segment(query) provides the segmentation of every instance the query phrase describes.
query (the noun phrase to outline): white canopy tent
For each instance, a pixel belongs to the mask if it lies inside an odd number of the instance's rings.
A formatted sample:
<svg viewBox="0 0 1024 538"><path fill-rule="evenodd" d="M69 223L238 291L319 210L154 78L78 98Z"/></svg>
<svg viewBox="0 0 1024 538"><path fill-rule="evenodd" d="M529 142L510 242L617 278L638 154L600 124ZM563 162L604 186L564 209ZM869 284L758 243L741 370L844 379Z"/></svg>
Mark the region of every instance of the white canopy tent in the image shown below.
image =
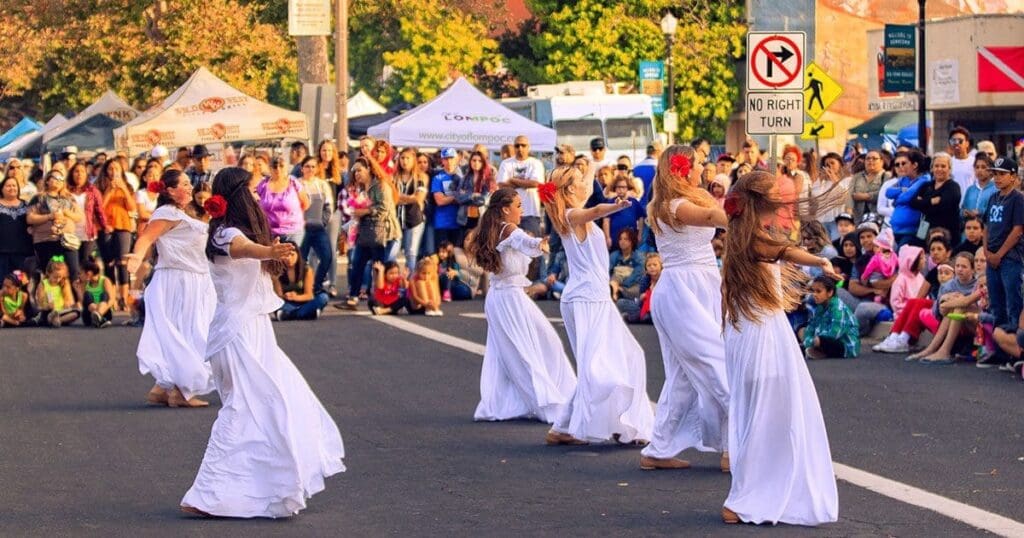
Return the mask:
<svg viewBox="0 0 1024 538"><path fill-rule="evenodd" d="M117 147L135 153L147 151L158 144L169 147L199 144L218 144L235 141L251 141L289 138L305 140L309 138L307 120L305 114L275 106L251 97L232 87L201 66L183 85L160 104L148 110L137 118L114 131Z"/></svg>
<svg viewBox="0 0 1024 538"><path fill-rule="evenodd" d="M553 151L556 143L555 131L532 121L507 108L484 94L464 78L459 78L443 92L433 99L395 118L370 128L368 132L371 136L384 139L394 146L439 147L452 147L467 150L480 143L495 151L505 144L512 144L515 137L521 135L527 136L533 149L541 151Z"/></svg>
<svg viewBox="0 0 1024 538"><path fill-rule="evenodd" d="M42 130L26 134L0 149L0 159L6 159L12 156L23 155L34 150L37 151L41 148L35 147L41 143L45 134L65 124L68 120L64 115L58 113L53 117L43 126Z"/></svg>
<svg viewBox="0 0 1024 538"><path fill-rule="evenodd" d="M53 130L46 131L44 127L43 143L44 147L48 145L50 141L90 119L98 115L103 114L121 122L127 122L139 116L139 111L132 107L111 90L107 90L97 101Z"/></svg>
<svg viewBox="0 0 1024 538"><path fill-rule="evenodd" d="M348 117L352 118L376 114L381 114L387 112L387 109L363 90L361 90L346 101L346 109Z"/></svg>

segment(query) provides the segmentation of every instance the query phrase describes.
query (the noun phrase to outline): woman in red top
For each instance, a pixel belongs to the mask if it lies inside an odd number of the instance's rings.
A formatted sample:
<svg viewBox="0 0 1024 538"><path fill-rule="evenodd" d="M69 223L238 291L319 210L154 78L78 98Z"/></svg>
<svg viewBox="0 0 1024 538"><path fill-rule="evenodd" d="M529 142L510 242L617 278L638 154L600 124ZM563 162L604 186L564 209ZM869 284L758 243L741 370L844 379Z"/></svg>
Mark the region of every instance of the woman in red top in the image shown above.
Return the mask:
<svg viewBox="0 0 1024 538"><path fill-rule="evenodd" d="M69 191L74 198L79 209L84 215L84 221L76 227L76 233L81 241L81 245L78 251L80 265L97 252L97 239L100 232L106 228L107 223L103 208L102 196L96 186L89 182L88 168L84 162L78 162L70 169L68 187Z"/></svg>

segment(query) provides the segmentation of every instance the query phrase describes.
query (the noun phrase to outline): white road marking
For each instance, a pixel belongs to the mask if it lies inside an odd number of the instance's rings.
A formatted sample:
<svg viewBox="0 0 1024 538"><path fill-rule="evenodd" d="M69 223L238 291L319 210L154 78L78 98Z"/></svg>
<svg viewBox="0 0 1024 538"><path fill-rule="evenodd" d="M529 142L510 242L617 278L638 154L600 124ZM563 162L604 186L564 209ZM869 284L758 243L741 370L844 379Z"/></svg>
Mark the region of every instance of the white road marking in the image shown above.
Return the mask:
<svg viewBox="0 0 1024 538"><path fill-rule="evenodd" d="M1024 523L899 482L836 462L833 463L837 478L873 492L902 502L928 510L1000 536L1011 537L1024 537ZM418 336L482 356L486 350L485 346L432 329L392 316L375 316L371 319ZM470 315L462 314L467 317L475 317Z"/></svg>
<svg viewBox="0 0 1024 538"><path fill-rule="evenodd" d="M467 313L458 314L462 317L465 317L473 319L486 319L485 313L471 312ZM552 323L565 323L561 317L546 317L547 320Z"/></svg>

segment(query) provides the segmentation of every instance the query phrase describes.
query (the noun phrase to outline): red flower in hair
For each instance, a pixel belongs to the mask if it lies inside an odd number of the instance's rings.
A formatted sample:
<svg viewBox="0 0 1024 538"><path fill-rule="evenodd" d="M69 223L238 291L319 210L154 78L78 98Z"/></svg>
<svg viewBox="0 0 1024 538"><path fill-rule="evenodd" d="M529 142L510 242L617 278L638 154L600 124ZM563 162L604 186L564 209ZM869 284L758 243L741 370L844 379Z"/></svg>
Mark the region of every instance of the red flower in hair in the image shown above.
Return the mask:
<svg viewBox="0 0 1024 538"><path fill-rule="evenodd" d="M214 195L205 202L203 206L204 210L213 218L219 218L225 215L227 208L227 202L222 195Z"/></svg>
<svg viewBox="0 0 1024 538"><path fill-rule="evenodd" d="M557 187L554 183L549 182L539 185L538 190L540 198L543 203L552 203L554 200L555 194L557 191Z"/></svg>
<svg viewBox="0 0 1024 538"><path fill-rule="evenodd" d="M147 184L147 191L153 194L158 194L163 191L163 185L162 181L152 181Z"/></svg>
<svg viewBox="0 0 1024 538"><path fill-rule="evenodd" d="M683 178L688 177L692 168L692 164L689 158L681 154L675 154L670 159L670 170L673 175Z"/></svg>
<svg viewBox="0 0 1024 538"><path fill-rule="evenodd" d="M725 198L724 205L724 210L730 219L734 218L742 214L744 208L741 200L739 196L735 194L730 194Z"/></svg>

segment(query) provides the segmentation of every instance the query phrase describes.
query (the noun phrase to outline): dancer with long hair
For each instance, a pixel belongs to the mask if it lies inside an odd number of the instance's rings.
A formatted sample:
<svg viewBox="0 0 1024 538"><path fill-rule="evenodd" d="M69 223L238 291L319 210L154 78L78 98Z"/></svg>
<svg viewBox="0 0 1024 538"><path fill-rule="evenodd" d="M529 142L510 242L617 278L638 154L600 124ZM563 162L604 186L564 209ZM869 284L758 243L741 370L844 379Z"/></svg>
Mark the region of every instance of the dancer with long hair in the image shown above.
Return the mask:
<svg viewBox="0 0 1024 538"><path fill-rule="evenodd" d="M283 258L295 252L293 245L272 241L269 224L255 193L258 180L243 169L231 167L220 170L213 181L213 195L204 206L212 218L205 251L209 260L218 302L206 352L223 405L212 428L210 439L195 481L180 503L183 511L197 515L233 517L289 517L305 507L307 499L324 488L324 478L345 470L343 441L337 427L288 356L278 346L269 315L280 308L283 301L274 294L271 275L280 272Z"/></svg>
<svg viewBox="0 0 1024 538"><path fill-rule="evenodd" d="M193 188L185 173L170 168L147 188L158 191L157 207L151 215L149 223L138 237L133 252L126 256L128 273L136 274L152 246L156 246L158 257L152 278L145 289L144 300L146 319L137 349L140 374L153 376L156 382L147 396L147 403L176 407L204 407L210 405L197 397L215 390L210 366L205 357L208 333L216 304L216 298L204 249L209 226L198 218L199 210L193 200Z"/></svg>
<svg viewBox="0 0 1024 538"><path fill-rule="evenodd" d="M801 302L804 274L794 264L820 268L825 275L840 280L829 260L809 254L790 242L774 224L778 210L786 205L771 174L757 170L741 177L726 199L725 209L729 219L723 274L723 296L726 362L730 391L729 428L732 486L721 512L725 523L785 523L811 526L836 521L838 514L838 496L827 435L815 387L784 310Z"/></svg>
<svg viewBox="0 0 1024 538"><path fill-rule="evenodd" d="M543 422L552 423L563 414L576 388L576 377L557 333L536 304L525 293L531 282L526 276L531 260L548 251L546 239L531 237L518 227L522 213L520 196L513 189L500 189L491 196L487 210L465 242L467 254L484 269L492 273L484 306L487 323L487 339L480 380L481 399L474 414L474 420L505 420L524 417L535 418Z"/></svg>
<svg viewBox="0 0 1024 538"><path fill-rule="evenodd" d="M625 324L610 296L608 280L609 256L603 232L592 222L626 208L629 200L617 199L616 203L606 203L583 209L594 185L577 168L561 166L553 171L548 182L539 188L548 215L563 244L569 266L569 278L560 298L560 307L577 365L578 385L571 403L546 436L546 443L556 445L616 440L621 443L645 444L651 437L654 420L653 407L646 390L646 368L644 352Z"/></svg>
<svg viewBox="0 0 1024 538"><path fill-rule="evenodd" d="M729 470L727 448L729 391L726 378L725 351L721 328L721 279L712 242L716 227L727 226L726 214L709 192L699 187L703 165L696 161L693 147L674 145L662 152L653 184L653 195L648 208L649 222L656 239L663 262L663 270L651 298L651 314L658 333L665 369L665 380L655 413L654 434L649 445L643 449L639 467L646 470L689 468L689 462L675 457L689 448L722 453L720 468L724 472Z"/></svg>

